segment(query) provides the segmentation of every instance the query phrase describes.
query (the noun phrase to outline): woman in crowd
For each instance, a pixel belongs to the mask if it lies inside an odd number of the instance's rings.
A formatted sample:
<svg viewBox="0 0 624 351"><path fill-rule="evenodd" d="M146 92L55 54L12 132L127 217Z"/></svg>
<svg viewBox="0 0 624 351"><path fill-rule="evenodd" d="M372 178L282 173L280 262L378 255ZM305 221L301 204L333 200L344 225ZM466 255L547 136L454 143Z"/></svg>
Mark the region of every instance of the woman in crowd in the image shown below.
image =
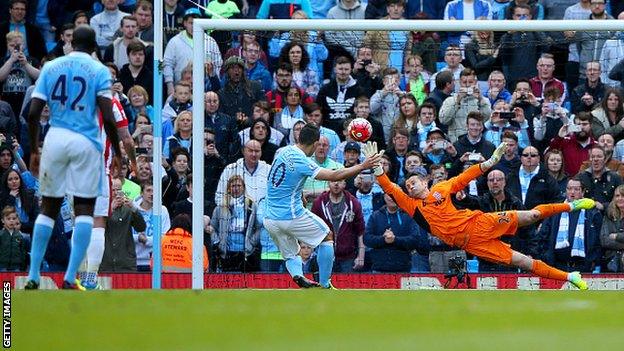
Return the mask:
<svg viewBox="0 0 624 351"><path fill-rule="evenodd" d="M129 99L130 104L126 110L125 110L129 124L130 131L134 132L138 117L139 114L143 114L149 118L150 124L153 122L153 108L150 104L148 106L149 96L145 88L139 85L136 85L131 87L128 91L127 95Z"/></svg>
<svg viewBox="0 0 624 351"><path fill-rule="evenodd" d="M619 88L606 88L604 96L598 107L594 109L591 113L593 117L592 122L592 135L597 136L607 133L613 135L614 139L617 141L622 139L622 134L624 131L624 98Z"/></svg>
<svg viewBox="0 0 624 351"><path fill-rule="evenodd" d="M293 68L293 79L292 84L302 89L309 95L315 98L319 91L320 87L316 71L310 68L310 58L308 53L305 49L304 45L298 42L289 42L280 51L278 66L285 62L291 64ZM277 78L274 74L274 87L277 87Z"/></svg>
<svg viewBox="0 0 624 351"><path fill-rule="evenodd" d="M173 213L171 206L177 200L186 198L186 192L185 188L187 177L190 171L190 154L183 148L177 148L172 151L172 164L166 171L166 176L163 180L163 185L162 189L163 197L163 204Z"/></svg>
<svg viewBox="0 0 624 351"><path fill-rule="evenodd" d="M271 134L271 129L269 123L263 119L256 119L252 124L249 131L249 140L256 140L260 142L262 151L261 155L261 159L269 164L273 162L278 146L270 142Z"/></svg>
<svg viewBox="0 0 624 351"><path fill-rule="evenodd" d="M602 246L604 250L602 269L603 272L624 272L624 259L623 255L624 249L624 185L620 185L615 189L613 199L607 207L606 215L603 221L600 238Z"/></svg>
<svg viewBox="0 0 624 351"><path fill-rule="evenodd" d="M416 98L413 94L408 94L400 95L399 102L399 115L397 119L392 127L392 130L399 128L406 128L410 135L418 136L416 132L419 118L418 113L418 104ZM418 140L412 141L410 139L410 146L414 141L415 145L418 145Z"/></svg>
<svg viewBox="0 0 624 351"><path fill-rule="evenodd" d="M302 106L302 98L300 89L294 86L291 86L288 91L286 99L286 104L282 110L278 113L276 115L273 123L274 127L285 135L287 135L296 121L304 119L304 112Z"/></svg>
<svg viewBox="0 0 624 351"><path fill-rule="evenodd" d="M171 161L171 152L175 149L181 147L187 150L187 152L191 153L192 132L192 112L188 111L182 111L174 121L174 134L166 139L163 149L163 157Z"/></svg>
<svg viewBox="0 0 624 351"><path fill-rule="evenodd" d="M549 174L557 181L559 187L559 191L562 198L565 198L566 188L568 180L568 177L565 172L564 163L563 153L558 149L551 149L545 154L544 161Z"/></svg>
<svg viewBox="0 0 624 351"><path fill-rule="evenodd" d="M12 206L16 208L21 224L21 231L26 234L31 234L34 224L36 218L39 213L39 200L35 195L33 190L27 189L19 172L10 168L2 177L0 185L0 210L6 206Z"/></svg>

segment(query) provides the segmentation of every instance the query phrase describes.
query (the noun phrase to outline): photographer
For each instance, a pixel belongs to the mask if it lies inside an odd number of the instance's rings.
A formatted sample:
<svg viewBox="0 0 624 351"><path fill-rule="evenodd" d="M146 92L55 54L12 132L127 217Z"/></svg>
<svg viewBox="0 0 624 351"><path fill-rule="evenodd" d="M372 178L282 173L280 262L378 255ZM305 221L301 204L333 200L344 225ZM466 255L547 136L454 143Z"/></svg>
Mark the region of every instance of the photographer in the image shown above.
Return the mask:
<svg viewBox="0 0 624 351"><path fill-rule="evenodd" d="M520 107L523 111L525 116L535 116L539 111L540 103L538 99L531 90L531 86L529 80L525 78L520 78L516 83L514 92L512 93L510 102L511 108ZM528 119L530 133L528 134L532 138L533 136L533 126L532 119Z"/></svg>
<svg viewBox="0 0 624 351"><path fill-rule="evenodd" d="M38 61L26 55L23 49L24 43L24 39L21 32L11 31L6 36L7 53L5 57L0 58L0 82L2 82L2 99L10 104L16 117L19 116L26 91L34 82L39 76Z"/></svg>
<svg viewBox="0 0 624 351"><path fill-rule="evenodd" d="M544 100L537 114L533 116L533 122L535 145L542 153L548 145L549 141L557 135L560 128L565 124L569 124L568 112L558 103L560 96L560 92L558 88L549 88L544 93Z"/></svg>
<svg viewBox="0 0 624 351"><path fill-rule="evenodd" d="M389 143L389 139L393 127L400 112L399 105L400 96L404 93L399 89L399 73L397 69L392 67L389 67L383 70L383 88L376 91L371 98L370 105L371 114L382 124L384 133Z"/></svg>
<svg viewBox="0 0 624 351"><path fill-rule="evenodd" d="M449 142L441 129L434 127L427 134L427 139L422 150L424 158L423 161L424 166L428 169L433 165L442 165L446 168L450 168L453 163L454 159L458 154L458 153L453 144Z"/></svg>
<svg viewBox="0 0 624 351"><path fill-rule="evenodd" d="M459 137L467 132L466 123L466 119L470 112L480 112L485 118L485 120L489 119L491 111L491 106L489 100L481 94L477 84L476 74L473 69L466 68L460 74L460 87L458 93L448 98L443 102L439 115L440 122L444 125L448 126L448 136L451 142L457 141Z"/></svg>
<svg viewBox="0 0 624 351"><path fill-rule="evenodd" d="M457 153L453 166L450 172L451 176L461 173L468 163L482 162L491 157L496 147L484 138L483 134L484 126L484 118L482 114L476 111L468 113L465 125L467 130L466 134L461 136L454 144L455 149Z"/></svg>
<svg viewBox="0 0 624 351"><path fill-rule="evenodd" d="M503 100L499 100L493 104L494 111L492 112L491 119L484 124L485 128L484 138L495 146L497 146L501 143L503 134L506 131L511 131L517 136L520 147L524 148L530 145L530 142L528 132L528 123L525 117L524 112L521 108L515 107L511 112L510 105Z"/></svg>
<svg viewBox="0 0 624 351"><path fill-rule="evenodd" d="M591 133L591 115L585 112L581 112L574 117L574 124L565 124L560 128L557 136L551 140L549 146L554 149L561 149L565 163L565 172L570 175L578 174L581 164L585 161L589 159L589 151L596 143Z"/></svg>
<svg viewBox="0 0 624 351"><path fill-rule="evenodd" d="M370 98L376 91L381 89L384 87L380 73L381 68L379 64L373 61L373 53L371 47L363 45L357 50L357 57L353 67L353 78L357 80L358 84L364 92L362 94Z"/></svg>

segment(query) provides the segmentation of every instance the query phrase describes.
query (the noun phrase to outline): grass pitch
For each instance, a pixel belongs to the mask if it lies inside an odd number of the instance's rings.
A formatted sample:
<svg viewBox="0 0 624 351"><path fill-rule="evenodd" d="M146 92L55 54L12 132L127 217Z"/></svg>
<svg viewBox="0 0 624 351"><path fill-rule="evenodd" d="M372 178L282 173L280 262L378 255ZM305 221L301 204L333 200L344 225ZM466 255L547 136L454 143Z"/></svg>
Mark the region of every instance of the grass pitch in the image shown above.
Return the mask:
<svg viewBox="0 0 624 351"><path fill-rule="evenodd" d="M438 291L344 290L340 291L306 290L213 290L198 291L178 290L157 291L145 290L118 290L93 292L59 291L13 291L13 349L20 350L349 350L570 350L621 350L623 346L624 305L621 291Z"/></svg>

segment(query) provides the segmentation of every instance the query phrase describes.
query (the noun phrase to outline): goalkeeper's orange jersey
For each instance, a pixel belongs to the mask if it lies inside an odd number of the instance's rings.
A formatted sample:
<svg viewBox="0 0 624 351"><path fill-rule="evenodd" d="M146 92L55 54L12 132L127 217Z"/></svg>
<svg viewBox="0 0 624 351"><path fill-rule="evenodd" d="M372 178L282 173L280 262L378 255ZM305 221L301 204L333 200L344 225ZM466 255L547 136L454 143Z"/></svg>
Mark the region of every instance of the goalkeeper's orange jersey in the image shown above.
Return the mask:
<svg viewBox="0 0 624 351"><path fill-rule="evenodd" d="M469 182L483 174L478 163L472 166L458 176L432 186L428 195L425 199L412 198L405 194L399 186L391 182L385 174L377 178L380 185L386 193L393 197L399 207L412 216L421 227L450 245L463 248L467 242L470 234L466 229L475 217L483 214L483 212L464 209L457 209L452 202L452 196L467 186Z"/></svg>

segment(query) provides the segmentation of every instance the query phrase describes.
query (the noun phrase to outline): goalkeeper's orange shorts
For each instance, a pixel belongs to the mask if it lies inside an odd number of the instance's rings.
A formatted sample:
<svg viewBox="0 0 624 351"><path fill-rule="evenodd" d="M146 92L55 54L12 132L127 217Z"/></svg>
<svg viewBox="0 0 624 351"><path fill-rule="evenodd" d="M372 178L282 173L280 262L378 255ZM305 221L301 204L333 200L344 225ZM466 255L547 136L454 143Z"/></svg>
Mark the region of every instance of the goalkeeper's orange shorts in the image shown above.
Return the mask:
<svg viewBox="0 0 624 351"><path fill-rule="evenodd" d="M484 213L473 220L466 229L467 231L467 242L463 249L469 253L492 262L502 264L510 265L512 256L512 250L509 244L504 243L499 239L503 235L515 235L518 228L518 217L516 211L508 211L504 212L500 212Z"/></svg>

